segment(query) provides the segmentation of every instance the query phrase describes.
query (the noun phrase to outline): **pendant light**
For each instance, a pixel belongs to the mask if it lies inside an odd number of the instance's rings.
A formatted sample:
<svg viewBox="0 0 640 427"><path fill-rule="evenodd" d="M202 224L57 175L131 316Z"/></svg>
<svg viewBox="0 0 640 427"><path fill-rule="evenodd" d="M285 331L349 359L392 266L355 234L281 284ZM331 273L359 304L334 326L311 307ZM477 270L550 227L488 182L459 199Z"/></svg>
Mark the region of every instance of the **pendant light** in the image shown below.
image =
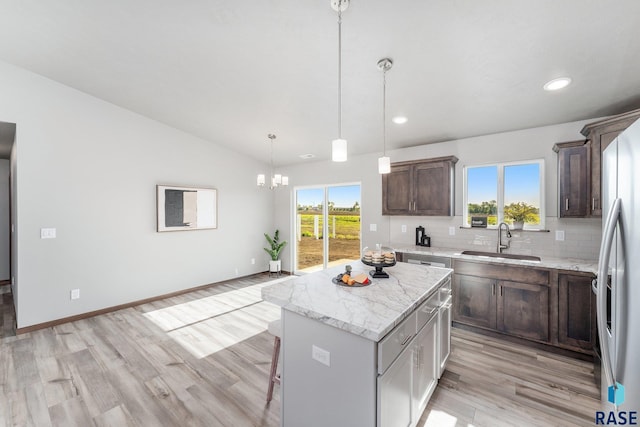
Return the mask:
<svg viewBox="0 0 640 427"><path fill-rule="evenodd" d="M272 134L267 134L271 144L271 149L270 168L271 166L270 175L270 184L269 188L272 189L276 188L279 186L288 186L289 182L289 178L280 174L273 174L273 143L275 138L276 140L276 135ZM266 178L265 174L257 174L257 185L260 187L264 187L266 184Z"/></svg>
<svg viewBox="0 0 640 427"><path fill-rule="evenodd" d="M386 72L392 68L393 64L392 60L388 58L384 58L379 60L377 64L378 68L383 72L383 118L383 156L378 159L378 170L380 174L386 174L390 173L390 158L386 154Z"/></svg>
<svg viewBox="0 0 640 427"><path fill-rule="evenodd" d="M341 74L342 62L341 35L342 13L344 11L348 8L349 0L331 0L331 6L338 14L338 138L332 141L332 161L337 162L343 162L347 161L347 140L342 138L342 114L342 80Z"/></svg>

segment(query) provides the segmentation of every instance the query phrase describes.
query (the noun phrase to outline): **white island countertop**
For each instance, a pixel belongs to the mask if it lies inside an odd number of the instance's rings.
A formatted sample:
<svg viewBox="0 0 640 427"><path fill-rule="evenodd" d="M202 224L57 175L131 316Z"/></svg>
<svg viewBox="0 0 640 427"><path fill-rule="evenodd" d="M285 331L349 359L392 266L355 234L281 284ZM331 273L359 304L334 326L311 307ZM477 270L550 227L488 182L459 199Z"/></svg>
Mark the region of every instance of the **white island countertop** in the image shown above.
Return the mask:
<svg viewBox="0 0 640 427"><path fill-rule="evenodd" d="M285 309L376 342L380 340L416 308L452 274L452 269L407 264L399 262L395 266L383 268L391 277L374 279L370 285L362 287L343 286L332 283L332 279L344 270L344 265L297 277L262 288L262 298ZM363 272L367 273L374 268L355 261L350 263L354 273Z"/></svg>

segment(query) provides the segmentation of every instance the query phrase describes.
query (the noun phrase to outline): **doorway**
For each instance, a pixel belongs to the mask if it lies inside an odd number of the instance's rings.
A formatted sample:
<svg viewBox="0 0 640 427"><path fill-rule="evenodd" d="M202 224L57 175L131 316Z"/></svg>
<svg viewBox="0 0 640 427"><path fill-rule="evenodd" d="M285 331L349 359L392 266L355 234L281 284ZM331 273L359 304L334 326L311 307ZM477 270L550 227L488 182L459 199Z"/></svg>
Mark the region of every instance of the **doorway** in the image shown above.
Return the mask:
<svg viewBox="0 0 640 427"><path fill-rule="evenodd" d="M360 202L361 192L360 183L351 183L327 186L301 187L295 189L295 237L294 242L295 250L294 273L302 274L320 270L336 265L346 263L360 258L361 230Z"/></svg>

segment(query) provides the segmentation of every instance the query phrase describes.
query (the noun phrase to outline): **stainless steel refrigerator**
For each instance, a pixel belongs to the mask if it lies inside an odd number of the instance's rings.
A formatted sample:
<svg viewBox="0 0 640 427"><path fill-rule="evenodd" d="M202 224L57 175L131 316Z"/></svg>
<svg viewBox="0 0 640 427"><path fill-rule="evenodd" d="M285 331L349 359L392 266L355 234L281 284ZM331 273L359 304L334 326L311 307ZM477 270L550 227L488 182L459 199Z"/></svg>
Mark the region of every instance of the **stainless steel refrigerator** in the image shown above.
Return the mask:
<svg viewBox="0 0 640 427"><path fill-rule="evenodd" d="M601 374L602 402L605 410L634 411L640 411L640 119L622 133L604 150L602 159L603 229L599 260L598 277L594 287L597 297L597 322L602 363Z"/></svg>

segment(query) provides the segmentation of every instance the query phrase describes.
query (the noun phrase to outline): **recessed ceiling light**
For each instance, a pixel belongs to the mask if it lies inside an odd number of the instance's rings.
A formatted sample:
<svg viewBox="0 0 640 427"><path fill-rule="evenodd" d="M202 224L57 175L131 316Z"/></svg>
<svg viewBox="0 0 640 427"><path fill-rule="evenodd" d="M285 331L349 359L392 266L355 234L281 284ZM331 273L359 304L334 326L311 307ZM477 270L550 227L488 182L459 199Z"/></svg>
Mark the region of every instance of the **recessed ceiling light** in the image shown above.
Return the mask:
<svg viewBox="0 0 640 427"><path fill-rule="evenodd" d="M393 123L398 124L403 124L407 122L408 121L407 117L403 116L396 116L392 118Z"/></svg>
<svg viewBox="0 0 640 427"><path fill-rule="evenodd" d="M310 159L315 157L315 155L313 154L303 154L298 156L301 158L304 159Z"/></svg>
<svg viewBox="0 0 640 427"><path fill-rule="evenodd" d="M552 80L548 82L543 86L544 90L549 91L553 91L561 89L567 87L572 81L572 79L568 77L560 77L562 78L557 78Z"/></svg>

